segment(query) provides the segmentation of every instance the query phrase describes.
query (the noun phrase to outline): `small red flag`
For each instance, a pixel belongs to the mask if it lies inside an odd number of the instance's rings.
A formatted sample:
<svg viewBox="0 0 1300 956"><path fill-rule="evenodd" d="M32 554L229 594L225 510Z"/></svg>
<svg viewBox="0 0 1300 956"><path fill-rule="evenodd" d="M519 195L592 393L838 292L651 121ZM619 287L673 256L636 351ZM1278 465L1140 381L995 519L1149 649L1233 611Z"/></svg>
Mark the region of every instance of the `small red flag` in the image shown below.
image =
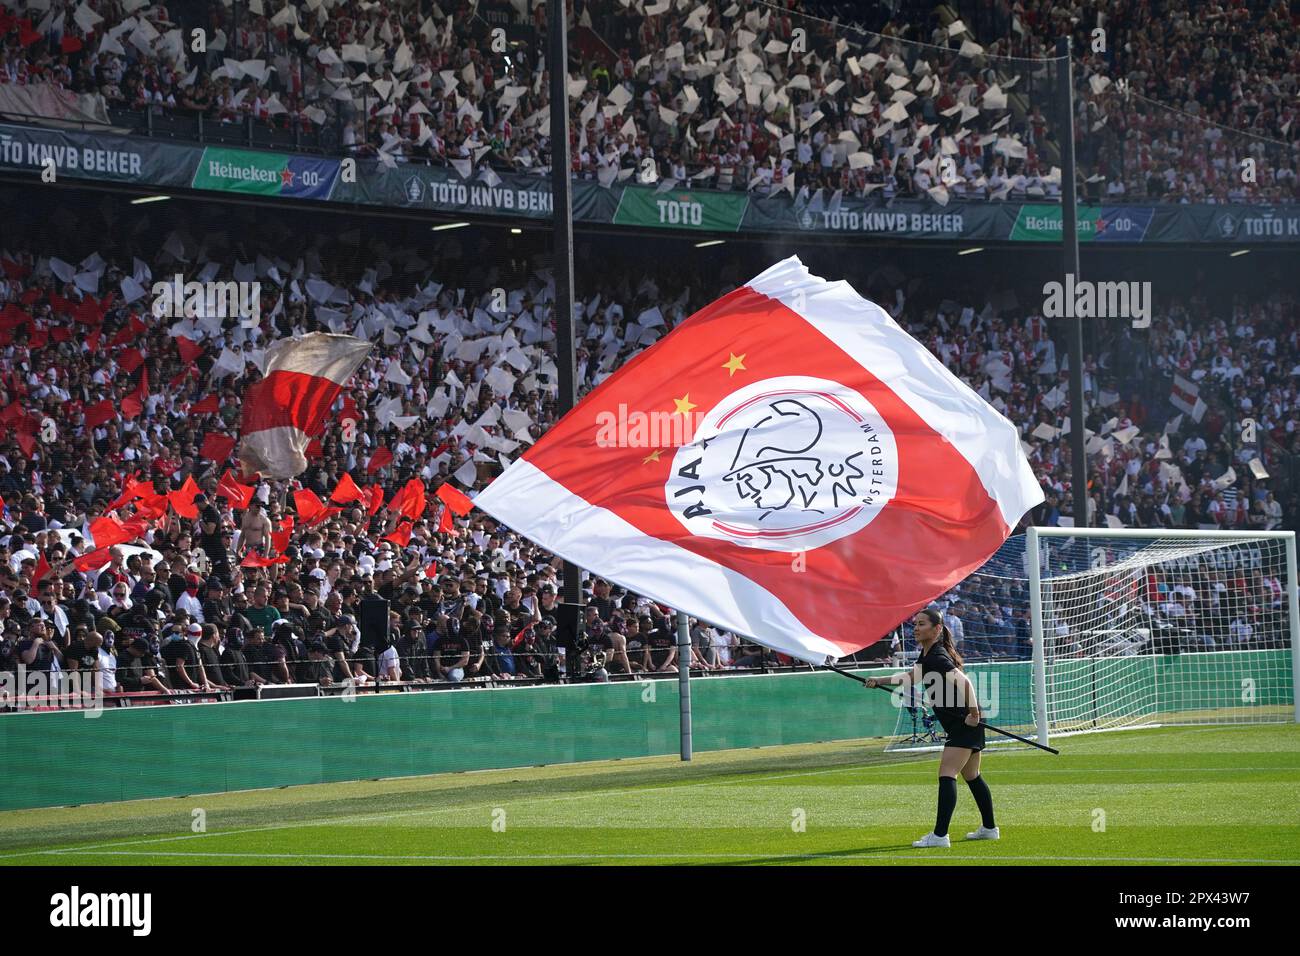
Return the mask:
<svg viewBox="0 0 1300 956"><path fill-rule="evenodd" d="M112 400L106 399L102 401L89 406L84 410L85 427L88 431L99 426L115 417L117 412Z"/></svg>
<svg viewBox="0 0 1300 956"><path fill-rule="evenodd" d="M342 508L326 506L315 493L307 489L301 489L293 492L296 510L303 522L304 526L310 526L317 523L334 514L341 512Z"/></svg>
<svg viewBox="0 0 1300 956"><path fill-rule="evenodd" d="M219 411L220 403L218 398L214 393L207 396L192 406L190 410L190 414L211 414Z"/></svg>
<svg viewBox="0 0 1300 956"><path fill-rule="evenodd" d="M127 324L109 342L110 348L126 344L133 341L146 331L146 325L132 313ZM102 310L96 309L96 314L102 315ZM93 303L93 299L89 297L85 300Z"/></svg>
<svg viewBox="0 0 1300 956"><path fill-rule="evenodd" d="M209 432L205 436L199 453L201 457L214 461L222 462L228 459L235 445L235 439L230 436L214 432Z"/></svg>
<svg viewBox="0 0 1300 956"><path fill-rule="evenodd" d="M176 339L177 348L181 358L185 363L194 363L204 352L204 347L184 336L178 336Z"/></svg>
<svg viewBox="0 0 1300 956"><path fill-rule="evenodd" d="M170 503L169 495L152 492L152 487L149 493L141 495L136 505L135 517L150 520L164 516Z"/></svg>
<svg viewBox="0 0 1300 956"><path fill-rule="evenodd" d="M84 47L81 38L68 35L61 37L60 46L62 53L69 54L79 51Z"/></svg>
<svg viewBox="0 0 1300 956"><path fill-rule="evenodd" d="M123 352L118 359L118 364L121 370L127 374L133 374L140 367L144 360L143 354L137 348L131 348Z"/></svg>
<svg viewBox="0 0 1300 956"><path fill-rule="evenodd" d="M74 559L74 567L77 571L84 572L98 570L109 564L111 560L110 547L101 547L97 549Z"/></svg>
<svg viewBox="0 0 1300 956"><path fill-rule="evenodd" d="M450 507L444 507L440 520L438 530L441 533L450 533L454 535L455 531L452 514Z"/></svg>
<svg viewBox="0 0 1300 956"><path fill-rule="evenodd" d="M346 472L338 482L330 497L331 501L340 504L344 504L355 501L362 500L369 504L368 495L358 487L350 474Z"/></svg>
<svg viewBox="0 0 1300 956"><path fill-rule="evenodd" d="M366 466L366 470L367 474L372 475L380 469L392 462L393 458L392 452L385 446L381 446L374 452Z"/></svg>
<svg viewBox="0 0 1300 956"><path fill-rule="evenodd" d="M288 563L290 560L288 556L283 555L273 558L264 557L254 552L250 551L241 562L240 567L256 568L265 567Z"/></svg>
<svg viewBox="0 0 1300 956"><path fill-rule="evenodd" d="M136 390L122 400L121 407L123 417L128 420L132 419L140 415L144 407L144 401L148 396L148 375L147 368L142 368L140 374L140 380Z"/></svg>
<svg viewBox="0 0 1300 956"><path fill-rule="evenodd" d="M279 554L283 554L289 544L292 533L292 527L286 528L271 533L271 541L273 550Z"/></svg>
<svg viewBox="0 0 1300 956"><path fill-rule="evenodd" d="M105 516L94 520L90 526L90 531L95 543L98 548L109 548L116 544L124 543L133 539L139 532L134 530L131 523L123 523L114 518Z"/></svg>
<svg viewBox="0 0 1300 956"><path fill-rule="evenodd" d="M38 561L33 574L32 583L34 584L41 581L51 571L51 567L43 551L38 551Z"/></svg>
<svg viewBox="0 0 1300 956"><path fill-rule="evenodd" d="M413 478L404 485L394 496L388 506L390 510L403 515L414 521L421 517L426 507L425 491L423 483L419 479Z"/></svg>
<svg viewBox="0 0 1300 956"><path fill-rule="evenodd" d="M187 476L185 481L179 490L168 493L167 497L173 509L181 516L190 519L198 518L198 511L193 499L200 493L200 489L191 476Z"/></svg>
<svg viewBox="0 0 1300 956"><path fill-rule="evenodd" d="M255 490L252 486L240 484L228 468L218 483L216 494L225 497L235 508L244 509L248 507Z"/></svg>
<svg viewBox="0 0 1300 956"><path fill-rule="evenodd" d="M374 485L367 489L369 494L368 513L371 517L375 514L382 508L384 499L384 494L382 486L378 485Z"/></svg>
<svg viewBox="0 0 1300 956"><path fill-rule="evenodd" d="M436 497L458 516L463 516L469 513L473 508L473 502L469 497L448 483L444 483L437 489Z"/></svg>
<svg viewBox="0 0 1300 956"><path fill-rule="evenodd" d="M400 547L406 547L410 542L412 531L412 524L403 522L395 531L383 537L382 540L389 541Z"/></svg>

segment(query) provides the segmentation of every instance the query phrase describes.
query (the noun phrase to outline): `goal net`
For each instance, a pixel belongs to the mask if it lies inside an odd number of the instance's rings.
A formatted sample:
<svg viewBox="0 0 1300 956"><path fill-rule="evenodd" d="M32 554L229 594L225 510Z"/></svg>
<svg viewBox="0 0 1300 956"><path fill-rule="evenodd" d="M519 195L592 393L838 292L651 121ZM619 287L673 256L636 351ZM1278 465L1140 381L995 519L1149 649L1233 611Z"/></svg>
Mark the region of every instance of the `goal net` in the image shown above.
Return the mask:
<svg viewBox="0 0 1300 956"><path fill-rule="evenodd" d="M1025 552L1038 558L1029 565L1032 638L1042 651L1035 654L1035 714L1040 732L1055 734L1149 725L1255 723L1296 719L1294 668L1297 637L1295 547L1293 534L1207 531L1168 532L1055 529L1029 529Z"/></svg>
<svg viewBox="0 0 1300 956"><path fill-rule="evenodd" d="M1296 720L1298 626L1294 533L1286 532L1154 531L1103 529L1035 528L1009 539L986 564L934 603L953 632L987 722L1044 742L1056 735L1157 725L1259 723ZM888 750L936 747L943 744L942 727L928 723L924 700L896 695L897 723ZM918 650L906 626L892 662L900 667L914 664ZM989 733L989 745L1007 740Z"/></svg>

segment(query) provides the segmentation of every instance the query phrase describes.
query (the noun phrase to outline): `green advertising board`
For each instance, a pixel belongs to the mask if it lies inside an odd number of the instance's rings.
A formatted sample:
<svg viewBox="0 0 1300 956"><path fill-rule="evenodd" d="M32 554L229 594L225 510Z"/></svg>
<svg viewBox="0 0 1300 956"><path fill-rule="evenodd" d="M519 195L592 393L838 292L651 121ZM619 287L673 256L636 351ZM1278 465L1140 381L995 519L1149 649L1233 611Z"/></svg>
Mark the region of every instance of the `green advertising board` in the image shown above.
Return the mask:
<svg viewBox="0 0 1300 956"><path fill-rule="evenodd" d="M637 186L624 186L613 219L614 224L645 227L696 230L710 232L738 232L748 207L748 194L684 189L660 190L656 188Z"/></svg>

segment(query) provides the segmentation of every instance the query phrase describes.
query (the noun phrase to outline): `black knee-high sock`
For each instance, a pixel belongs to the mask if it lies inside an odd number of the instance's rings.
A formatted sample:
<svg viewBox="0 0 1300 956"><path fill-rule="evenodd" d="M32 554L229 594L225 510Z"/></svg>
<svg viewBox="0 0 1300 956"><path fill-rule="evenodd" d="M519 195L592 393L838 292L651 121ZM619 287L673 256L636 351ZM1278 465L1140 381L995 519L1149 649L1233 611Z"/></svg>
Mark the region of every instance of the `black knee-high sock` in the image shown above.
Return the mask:
<svg viewBox="0 0 1300 956"><path fill-rule="evenodd" d="M957 789L955 777L939 777L938 803L936 823L933 833L937 836L946 836L951 818L955 808L957 799Z"/></svg>
<svg viewBox="0 0 1300 956"><path fill-rule="evenodd" d="M976 778L966 781L981 813L983 826L990 829L995 828L993 805L990 790L981 775Z"/></svg>

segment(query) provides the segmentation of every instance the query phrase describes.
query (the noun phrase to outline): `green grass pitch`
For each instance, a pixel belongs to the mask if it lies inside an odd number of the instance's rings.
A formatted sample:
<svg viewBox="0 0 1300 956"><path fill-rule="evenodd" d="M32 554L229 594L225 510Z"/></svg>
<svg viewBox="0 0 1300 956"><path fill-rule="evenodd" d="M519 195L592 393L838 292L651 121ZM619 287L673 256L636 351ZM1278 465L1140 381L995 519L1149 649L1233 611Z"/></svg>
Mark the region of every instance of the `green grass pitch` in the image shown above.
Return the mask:
<svg viewBox="0 0 1300 956"><path fill-rule="evenodd" d="M884 754L880 739L699 754L689 765L667 757L301 787L251 792L0 813L0 862L7 865L216 864L819 864L1300 864L1300 725L1279 724L1232 727L1165 728L1059 738L1060 757L1027 748L986 753L983 770L994 794L1002 841L965 843L961 838L979 822L973 799L961 783L951 849L913 850L909 844L932 828L938 754ZM197 811L202 811L203 832L194 832Z"/></svg>

